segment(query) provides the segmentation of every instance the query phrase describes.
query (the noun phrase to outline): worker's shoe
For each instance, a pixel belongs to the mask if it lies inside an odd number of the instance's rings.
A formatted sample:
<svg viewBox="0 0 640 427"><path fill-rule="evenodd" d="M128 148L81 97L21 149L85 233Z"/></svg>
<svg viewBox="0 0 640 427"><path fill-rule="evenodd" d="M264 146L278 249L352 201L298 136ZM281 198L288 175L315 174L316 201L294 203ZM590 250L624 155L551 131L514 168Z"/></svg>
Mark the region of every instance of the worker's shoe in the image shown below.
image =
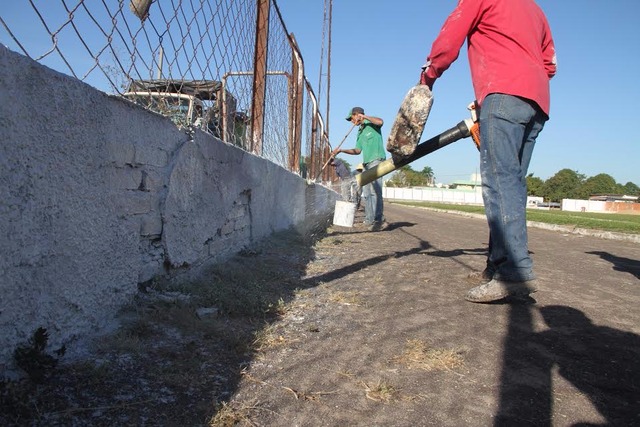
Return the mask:
<svg viewBox="0 0 640 427"><path fill-rule="evenodd" d="M467 282L471 284L478 285L486 283L493 279L494 271L489 269L490 268L486 268L482 271L475 271L467 275Z"/></svg>
<svg viewBox="0 0 640 427"><path fill-rule="evenodd" d="M488 282L470 289L464 298L468 301L476 303L485 303L497 301L510 297L524 297L532 293L537 291L535 281L514 282L510 282L497 279L493 279Z"/></svg>
<svg viewBox="0 0 640 427"><path fill-rule="evenodd" d="M386 228L387 224L386 222L382 221L376 221L369 227L369 231L375 232L384 230Z"/></svg>

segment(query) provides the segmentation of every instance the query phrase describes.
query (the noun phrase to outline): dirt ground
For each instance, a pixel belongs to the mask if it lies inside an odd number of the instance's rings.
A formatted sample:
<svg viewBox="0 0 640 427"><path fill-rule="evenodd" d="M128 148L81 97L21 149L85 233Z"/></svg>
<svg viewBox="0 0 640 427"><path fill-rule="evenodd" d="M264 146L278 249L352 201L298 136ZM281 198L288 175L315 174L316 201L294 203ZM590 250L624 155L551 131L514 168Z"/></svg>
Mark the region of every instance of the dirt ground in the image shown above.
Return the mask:
<svg viewBox="0 0 640 427"><path fill-rule="evenodd" d="M379 232L333 226L311 237L284 233L208 272L206 280L177 288L161 283L141 290L140 298L122 314L123 328L98 342L88 359L64 361L38 380L3 383L1 425L34 425L389 426L627 426L640 425L640 244L531 228L528 237L540 288L531 298L494 304L472 304L462 299L470 286L467 274L483 269L488 238L485 219L389 204L384 207L389 227Z"/></svg>

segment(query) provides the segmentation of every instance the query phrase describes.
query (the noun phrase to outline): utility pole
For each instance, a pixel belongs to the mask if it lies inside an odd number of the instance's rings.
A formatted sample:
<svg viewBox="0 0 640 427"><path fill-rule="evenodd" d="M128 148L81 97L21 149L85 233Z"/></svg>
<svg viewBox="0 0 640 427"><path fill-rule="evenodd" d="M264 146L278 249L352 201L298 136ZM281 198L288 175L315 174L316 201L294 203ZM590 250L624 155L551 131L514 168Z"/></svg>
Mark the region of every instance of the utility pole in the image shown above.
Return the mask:
<svg viewBox="0 0 640 427"><path fill-rule="evenodd" d="M325 121L327 137L329 136L329 129L330 107L330 90L331 68L331 45L332 23L332 0L328 0L329 2L328 25L328 47L327 58L328 56L327 65L327 88L326 111L326 119Z"/></svg>

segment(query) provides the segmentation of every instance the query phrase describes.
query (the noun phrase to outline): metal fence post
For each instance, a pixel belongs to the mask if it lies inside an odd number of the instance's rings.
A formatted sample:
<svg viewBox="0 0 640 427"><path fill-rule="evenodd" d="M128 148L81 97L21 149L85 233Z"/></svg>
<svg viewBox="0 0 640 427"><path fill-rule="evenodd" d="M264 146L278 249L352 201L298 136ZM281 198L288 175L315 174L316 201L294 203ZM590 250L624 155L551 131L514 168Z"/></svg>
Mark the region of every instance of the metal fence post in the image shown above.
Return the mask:
<svg viewBox="0 0 640 427"><path fill-rule="evenodd" d="M315 177L319 173L323 163L323 144L326 139L326 135L322 118L320 114L318 103L309 81L305 78L304 80L309 98L312 103L312 125L310 150L311 162L311 176Z"/></svg>
<svg viewBox="0 0 640 427"><path fill-rule="evenodd" d="M262 147L264 127L264 118L267 68L268 35L269 27L270 0L257 0L256 36L255 47L254 68L252 96L251 119L251 151L257 154L262 154Z"/></svg>
<svg viewBox="0 0 640 427"><path fill-rule="evenodd" d="M300 160L302 133L302 125L303 113L302 108L303 104L304 84L304 63L295 39L294 35L290 33L289 38L292 50L292 75L290 81L290 86L291 90L290 95L290 119L289 150L288 157L290 170L297 173L300 173Z"/></svg>

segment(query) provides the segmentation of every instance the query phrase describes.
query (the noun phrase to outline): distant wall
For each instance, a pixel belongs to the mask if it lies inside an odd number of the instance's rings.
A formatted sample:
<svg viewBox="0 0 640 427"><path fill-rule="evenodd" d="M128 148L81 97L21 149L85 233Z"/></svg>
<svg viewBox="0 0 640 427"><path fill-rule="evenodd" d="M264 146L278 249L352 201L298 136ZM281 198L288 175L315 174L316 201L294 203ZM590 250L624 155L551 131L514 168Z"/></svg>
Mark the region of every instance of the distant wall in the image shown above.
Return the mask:
<svg viewBox="0 0 640 427"><path fill-rule="evenodd" d="M562 201L562 211L587 212L615 213L628 214L640 214L640 203L620 202L611 202L592 200L564 199Z"/></svg>
<svg viewBox="0 0 640 427"><path fill-rule="evenodd" d="M439 202L444 203L464 204L483 205L482 193L479 189L471 191L467 190L436 188L405 188L383 187L383 197L386 199ZM563 199L561 207L562 211L574 211L631 214L640 214L640 203L616 202L609 202L589 200L585 200ZM542 197L537 197L527 196L527 207L533 208L542 201Z"/></svg>
<svg viewBox="0 0 640 427"><path fill-rule="evenodd" d="M386 199L411 200L418 201L428 201L459 204L472 204L483 205L482 193L479 188L476 190L469 190L451 189L430 187L426 188L405 188L383 187L383 197Z"/></svg>
<svg viewBox="0 0 640 427"><path fill-rule="evenodd" d="M26 341L39 326L49 330L53 347L108 325L117 310L135 294L138 284L171 272L220 261L249 244L276 231L330 217L337 194L323 187L307 185L306 181L276 165L197 131L192 137L165 118L94 89L78 80L53 71L0 45L0 247L0 365L8 360L16 344Z"/></svg>

